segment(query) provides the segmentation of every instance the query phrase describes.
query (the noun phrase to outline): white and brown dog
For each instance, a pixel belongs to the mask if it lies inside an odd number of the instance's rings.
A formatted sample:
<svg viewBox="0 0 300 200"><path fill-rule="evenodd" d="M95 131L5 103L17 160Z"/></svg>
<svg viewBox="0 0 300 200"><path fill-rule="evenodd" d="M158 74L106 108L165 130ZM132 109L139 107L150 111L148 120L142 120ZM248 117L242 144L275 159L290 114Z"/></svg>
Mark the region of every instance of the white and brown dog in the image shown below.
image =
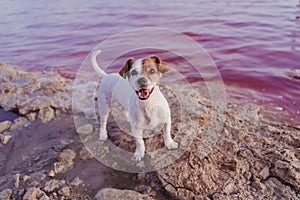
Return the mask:
<svg viewBox="0 0 300 200"><path fill-rule="evenodd" d="M134 155L135 161L139 161L145 156L145 147L143 137L143 130L148 129L152 129L160 125L163 125L164 137L164 144L169 149L174 149L178 148L178 143L171 138L171 118L170 109L167 101L159 89L160 77L166 72L170 70L170 67L164 63L156 56L152 56L149 58L134 60L134 58L128 59L125 65L121 69L119 73L106 74L98 65L96 59L97 55L102 51L96 49L91 56L91 61L94 69L101 78L101 82L98 93L98 98L100 121L100 129L99 138L103 141L107 139L107 132L106 128L108 115L111 109L111 102L112 96L128 111L132 134L136 141L136 149Z"/></svg>

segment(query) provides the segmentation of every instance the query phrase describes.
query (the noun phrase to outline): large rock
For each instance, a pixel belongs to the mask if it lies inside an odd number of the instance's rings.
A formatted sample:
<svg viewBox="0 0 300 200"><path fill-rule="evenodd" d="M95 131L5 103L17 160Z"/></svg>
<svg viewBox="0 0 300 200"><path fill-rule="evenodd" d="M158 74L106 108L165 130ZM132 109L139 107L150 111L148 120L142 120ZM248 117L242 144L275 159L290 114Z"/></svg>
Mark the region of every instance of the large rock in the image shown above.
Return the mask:
<svg viewBox="0 0 300 200"><path fill-rule="evenodd" d="M31 120L35 120L35 113L39 111L39 117L44 122L48 122L54 118L54 109L57 110L68 111L71 107L71 102L72 80L64 78L55 72L25 72L13 66L5 64L0 64L0 107L2 107L6 110L12 110L17 111L24 116L28 114L28 118Z"/></svg>
<svg viewBox="0 0 300 200"><path fill-rule="evenodd" d="M101 190L96 194L95 199L100 200L111 200L115 199L122 200L128 199L133 200L153 200L153 198L145 194L141 194L131 190L123 190L107 188L105 188Z"/></svg>
<svg viewBox="0 0 300 200"><path fill-rule="evenodd" d="M287 183L293 185L299 192L300 190L300 163L299 161L293 165L285 161L279 160L275 162L274 173L277 176L282 180Z"/></svg>
<svg viewBox="0 0 300 200"><path fill-rule="evenodd" d="M300 194L299 184L300 178L299 149L300 133L298 127L288 126L284 123L274 122L258 110L249 107L233 105L229 107L225 124L217 142L213 147L211 152L206 157L200 157L198 151L202 143L200 139L195 138L189 150L175 163L163 169L158 170L157 174L165 189L173 196L179 199L265 199L273 198L286 199L300 199ZM208 118L201 121L203 127L210 123Z"/></svg>

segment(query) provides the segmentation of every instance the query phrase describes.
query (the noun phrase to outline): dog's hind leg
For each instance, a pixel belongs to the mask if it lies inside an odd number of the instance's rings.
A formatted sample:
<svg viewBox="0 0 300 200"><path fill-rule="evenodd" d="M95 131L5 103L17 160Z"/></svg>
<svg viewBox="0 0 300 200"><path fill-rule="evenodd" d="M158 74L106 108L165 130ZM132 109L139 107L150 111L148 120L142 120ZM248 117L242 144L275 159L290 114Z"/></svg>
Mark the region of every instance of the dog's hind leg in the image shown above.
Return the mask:
<svg viewBox="0 0 300 200"><path fill-rule="evenodd" d="M99 139L103 141L107 140L108 136L106 126L107 128L107 122L111 108L106 98L101 98L99 102L99 108L100 122L100 126Z"/></svg>

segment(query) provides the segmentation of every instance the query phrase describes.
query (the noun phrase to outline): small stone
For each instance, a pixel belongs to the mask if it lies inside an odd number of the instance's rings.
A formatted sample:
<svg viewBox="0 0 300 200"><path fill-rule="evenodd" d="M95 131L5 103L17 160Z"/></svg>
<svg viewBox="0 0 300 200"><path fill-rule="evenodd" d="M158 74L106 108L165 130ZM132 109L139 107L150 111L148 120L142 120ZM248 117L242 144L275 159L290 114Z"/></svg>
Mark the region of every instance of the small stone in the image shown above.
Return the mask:
<svg viewBox="0 0 300 200"><path fill-rule="evenodd" d="M85 148L83 148L80 152L80 158L83 160L93 159L94 158L89 151Z"/></svg>
<svg viewBox="0 0 300 200"><path fill-rule="evenodd" d="M123 199L140 200L152 200L153 198L148 195L139 193L131 190L123 190L117 189L106 188L102 189L96 194L95 199L100 200L104 200L119 199Z"/></svg>
<svg viewBox="0 0 300 200"><path fill-rule="evenodd" d="M4 143L4 145L7 144L12 138L12 136L10 135L0 135L0 139L3 145Z"/></svg>
<svg viewBox="0 0 300 200"><path fill-rule="evenodd" d="M55 109L55 116L57 117L61 115L62 113L62 111L57 109L56 111Z"/></svg>
<svg viewBox="0 0 300 200"><path fill-rule="evenodd" d="M1 192L0 193L0 199L3 200L10 200L11 199L12 191L11 189L6 189Z"/></svg>
<svg viewBox="0 0 300 200"><path fill-rule="evenodd" d="M259 174L262 179L264 180L268 178L269 176L270 175L268 166L265 166L261 171Z"/></svg>
<svg viewBox="0 0 300 200"><path fill-rule="evenodd" d="M23 117L20 117L14 120L12 125L10 129L11 130L18 130L23 128L29 125L30 123L27 118Z"/></svg>
<svg viewBox="0 0 300 200"><path fill-rule="evenodd" d="M252 184L252 188L253 186L257 191L261 191L262 192L266 190L266 186L262 183L258 181L254 181Z"/></svg>
<svg viewBox="0 0 300 200"><path fill-rule="evenodd" d="M58 189L65 184L65 181L63 180L59 180L54 179L47 181L45 184L44 191L47 192L52 192Z"/></svg>
<svg viewBox="0 0 300 200"><path fill-rule="evenodd" d="M36 112L32 112L30 113L29 113L25 116L27 117L29 121L35 121L37 117L37 113Z"/></svg>
<svg viewBox="0 0 300 200"><path fill-rule="evenodd" d="M70 196L71 195L71 191L69 187L68 186L66 186L62 188L57 192L61 195L64 196Z"/></svg>
<svg viewBox="0 0 300 200"><path fill-rule="evenodd" d="M65 149L58 157L59 160L62 161L66 160L67 161L71 161L69 162L73 161L73 160L76 156L76 154L73 150L69 149Z"/></svg>
<svg viewBox="0 0 300 200"><path fill-rule="evenodd" d="M26 175L23 177L23 181L26 182L29 180L30 180L31 176Z"/></svg>
<svg viewBox="0 0 300 200"><path fill-rule="evenodd" d="M145 180L146 178L146 173L139 173L137 176L138 179L141 180Z"/></svg>
<svg viewBox="0 0 300 200"><path fill-rule="evenodd" d="M71 185L75 186L79 186L83 183L81 179L78 177L77 177L72 181Z"/></svg>
<svg viewBox="0 0 300 200"><path fill-rule="evenodd" d="M81 135L82 134L83 135L87 135L92 133L93 131L93 126L90 124L86 124L82 126L77 129L77 133Z"/></svg>
<svg viewBox="0 0 300 200"><path fill-rule="evenodd" d="M55 173L52 169L48 174L49 177L54 177L55 175Z"/></svg>
<svg viewBox="0 0 300 200"><path fill-rule="evenodd" d="M52 121L55 117L55 113L54 109L53 109L50 107L46 107L41 109L40 110L38 113L38 118L44 123L46 123Z"/></svg>
<svg viewBox="0 0 300 200"><path fill-rule="evenodd" d="M47 200L51 199L46 195L46 193L38 188L34 187L32 187L28 189L27 190L24 196L23 195L23 200Z"/></svg>
<svg viewBox="0 0 300 200"><path fill-rule="evenodd" d="M234 191L236 188L233 182L231 182L225 186L224 191L226 194L230 194L230 193L234 192Z"/></svg>
<svg viewBox="0 0 300 200"><path fill-rule="evenodd" d="M1 122L0 125L0 133L4 133L2 132L9 130L12 124L11 122L7 120L8 121Z"/></svg>
<svg viewBox="0 0 300 200"><path fill-rule="evenodd" d="M136 186L134 190L142 194L150 194L152 190L153 189L149 186L143 185L139 185L137 186Z"/></svg>
<svg viewBox="0 0 300 200"><path fill-rule="evenodd" d="M58 156L59 162L54 163L54 174L63 173L72 168L74 163L73 161L76 156L76 154L73 150L69 149L66 149Z"/></svg>
<svg viewBox="0 0 300 200"><path fill-rule="evenodd" d="M15 187L18 188L20 183L20 175L18 172L15 176Z"/></svg>

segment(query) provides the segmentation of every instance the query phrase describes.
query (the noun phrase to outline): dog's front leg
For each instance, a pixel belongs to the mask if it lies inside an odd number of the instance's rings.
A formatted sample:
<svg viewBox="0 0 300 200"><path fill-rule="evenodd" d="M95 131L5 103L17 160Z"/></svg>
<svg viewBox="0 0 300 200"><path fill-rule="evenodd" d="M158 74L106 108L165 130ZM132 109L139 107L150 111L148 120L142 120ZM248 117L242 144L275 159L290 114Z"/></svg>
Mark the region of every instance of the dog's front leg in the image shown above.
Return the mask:
<svg viewBox="0 0 300 200"><path fill-rule="evenodd" d="M145 153L145 148L144 141L142 135L143 137L143 130L139 128L135 127L132 127L132 133L135 139L136 143L136 149L134 155L134 157L137 162L141 160L144 157Z"/></svg>
<svg viewBox="0 0 300 200"><path fill-rule="evenodd" d="M171 137L171 118L168 118L164 126L164 142L165 146L169 149L177 149L178 147L178 143L174 141Z"/></svg>

